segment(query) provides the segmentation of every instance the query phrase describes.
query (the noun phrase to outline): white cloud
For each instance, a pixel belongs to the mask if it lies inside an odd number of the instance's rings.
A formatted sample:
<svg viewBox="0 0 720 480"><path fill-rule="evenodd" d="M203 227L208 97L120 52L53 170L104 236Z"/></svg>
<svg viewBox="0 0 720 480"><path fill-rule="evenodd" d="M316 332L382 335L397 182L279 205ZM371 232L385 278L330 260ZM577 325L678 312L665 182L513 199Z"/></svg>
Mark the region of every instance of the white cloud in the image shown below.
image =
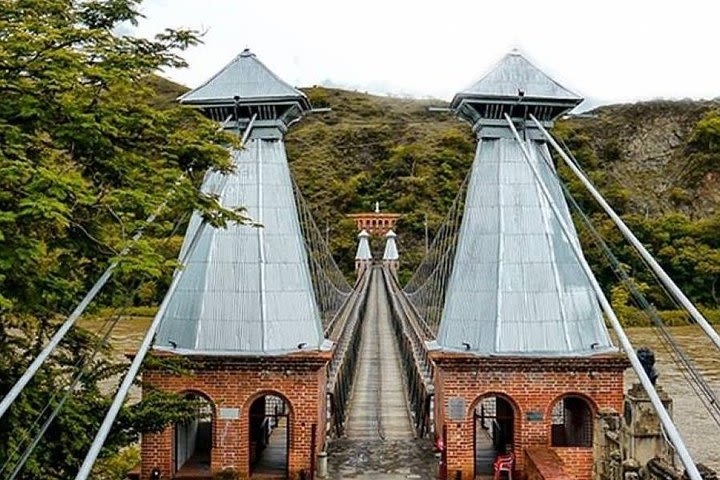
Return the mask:
<svg viewBox="0 0 720 480"><path fill-rule="evenodd" d="M172 79L193 87L221 68L245 47L250 47L264 63L289 82L299 86L319 84L326 80L382 94L390 93L451 98L455 92L475 80L512 47L518 47L539 66L569 88L587 96L608 101L624 101L662 97L714 98L720 95L720 63L717 59L716 22L720 15L720 3L694 0L684 2L611 0L592 2L519 0L504 2L446 0L442 2L369 0L355 2L324 0L301 1L179 0L148 0L142 8L148 19L141 21L137 33L148 36L166 27L187 27L207 31L204 44L185 53L191 68L167 73Z"/></svg>

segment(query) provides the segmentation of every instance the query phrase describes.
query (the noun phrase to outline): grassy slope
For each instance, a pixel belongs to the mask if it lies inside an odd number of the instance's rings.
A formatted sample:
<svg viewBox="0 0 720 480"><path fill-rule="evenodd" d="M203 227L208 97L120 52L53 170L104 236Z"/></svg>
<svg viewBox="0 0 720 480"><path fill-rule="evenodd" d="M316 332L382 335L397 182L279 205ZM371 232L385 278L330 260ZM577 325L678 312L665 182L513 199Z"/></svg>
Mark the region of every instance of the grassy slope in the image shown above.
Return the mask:
<svg viewBox="0 0 720 480"><path fill-rule="evenodd" d="M470 167L474 154L475 140L468 126L447 113L431 113L426 107L443 103L383 97L335 89L315 87L304 90L315 107L330 107L332 112L309 115L291 129L286 138L288 154L294 176L310 205L319 229L330 228L331 249L344 270L351 271L356 242L354 226L344 215L370 209L379 200L382 210L403 214L398 229L403 278L407 278L423 256L423 216L428 214L431 236L442 221ZM717 102L657 101L600 107L592 118L572 118L560 121L554 130L570 147L612 204L623 214L636 214L650 221L679 211L696 220L716 214L720 199L719 177L715 173L696 178L688 167L687 144L692 130L705 113L718 107ZM171 101L184 91L184 87L159 79L155 80L164 102ZM371 245L379 254L385 241L375 238ZM591 262L598 263L591 245L586 245Z"/></svg>
<svg viewBox="0 0 720 480"><path fill-rule="evenodd" d="M657 101L601 107L594 111L596 118L576 118L561 123L557 130L572 129L587 137L587 141L599 161L598 167L608 175L608 183L625 190L628 202L627 209L631 212L653 215L681 211L692 217L699 218L715 212L720 204L720 182L716 175L708 175L698 178L692 175L692 169L688 170L686 146L691 132L699 120L710 110L717 110L720 106L717 101Z"/></svg>

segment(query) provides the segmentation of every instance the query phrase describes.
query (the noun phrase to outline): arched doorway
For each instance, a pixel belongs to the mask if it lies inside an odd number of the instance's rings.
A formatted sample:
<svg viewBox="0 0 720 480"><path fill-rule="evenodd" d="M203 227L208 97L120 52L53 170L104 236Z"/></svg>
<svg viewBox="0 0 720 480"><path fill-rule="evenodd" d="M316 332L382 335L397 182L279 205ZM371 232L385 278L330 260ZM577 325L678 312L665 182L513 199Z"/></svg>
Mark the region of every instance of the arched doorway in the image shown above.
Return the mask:
<svg viewBox="0 0 720 480"><path fill-rule="evenodd" d="M275 394L266 394L255 399L249 407L249 460L251 476L276 476L287 477L288 467L288 455L290 440L290 411L288 403L281 397Z"/></svg>
<svg viewBox="0 0 720 480"><path fill-rule="evenodd" d="M186 398L197 403L197 413L194 419L187 422L175 424L174 447L174 466L177 474L186 475L195 475L210 474L210 463L212 443L212 429L213 407L208 398L196 393L186 393Z"/></svg>
<svg viewBox="0 0 720 480"><path fill-rule="evenodd" d="M560 398L552 407L551 445L555 447L584 447L588 448L593 446L593 416L592 409L588 401L582 397L575 395L567 395Z"/></svg>
<svg viewBox="0 0 720 480"><path fill-rule="evenodd" d="M507 453L512 446L515 431L514 412L513 406L508 399L497 395L490 395L479 399L474 409L474 452L475 476L493 474L493 462L497 455Z"/></svg>

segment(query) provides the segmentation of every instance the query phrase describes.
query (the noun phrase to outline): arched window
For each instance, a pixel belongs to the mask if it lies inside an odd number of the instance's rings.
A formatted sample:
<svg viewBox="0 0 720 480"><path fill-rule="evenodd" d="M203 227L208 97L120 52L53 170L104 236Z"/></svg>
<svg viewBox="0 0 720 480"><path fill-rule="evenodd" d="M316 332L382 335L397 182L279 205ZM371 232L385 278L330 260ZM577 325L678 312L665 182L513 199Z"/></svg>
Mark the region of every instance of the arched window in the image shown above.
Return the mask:
<svg viewBox="0 0 720 480"><path fill-rule="evenodd" d="M561 398L553 407L552 412L552 421L551 442L552 446L563 447L592 447L593 437L593 420L592 409L586 400L582 397L569 395Z"/></svg>
<svg viewBox="0 0 720 480"><path fill-rule="evenodd" d="M207 398L197 393L189 393L185 395L187 399L197 402L197 414L193 420L175 424L175 470L179 473L186 471L210 473L210 454L212 446L212 432L213 406Z"/></svg>

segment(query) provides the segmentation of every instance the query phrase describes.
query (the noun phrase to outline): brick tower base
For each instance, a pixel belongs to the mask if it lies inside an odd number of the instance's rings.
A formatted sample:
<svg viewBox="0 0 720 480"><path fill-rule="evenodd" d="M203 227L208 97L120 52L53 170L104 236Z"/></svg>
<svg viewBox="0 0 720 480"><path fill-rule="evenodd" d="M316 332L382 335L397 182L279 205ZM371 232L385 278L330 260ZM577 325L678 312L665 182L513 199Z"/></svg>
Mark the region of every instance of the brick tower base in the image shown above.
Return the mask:
<svg viewBox="0 0 720 480"><path fill-rule="evenodd" d="M258 357L191 357L185 367L186 373L178 374L150 367L143 372L144 396L148 391L148 387L170 392L192 394L207 400L212 409L212 419L209 429L210 433L209 472L181 478L211 478L215 474L229 470L234 471L239 478L251 478L251 458L257 448L250 440L250 430L260 427L256 415L259 408L261 416L265 409L265 401L255 402L266 395L282 399L287 407L283 423L287 429L286 466L288 478L296 479L305 474L308 479L317 456L325 442L326 400L326 365L331 356L330 352L314 352L280 356ZM141 480L150 479L152 470L158 468L163 478L177 478L176 457L178 450L177 430L185 426L169 426L159 434L143 434Z"/></svg>
<svg viewBox="0 0 720 480"><path fill-rule="evenodd" d="M439 443L443 445L447 478L467 480L475 477L476 440L491 431L491 421L484 416L497 415L499 423L510 422L511 438L504 440L514 454L516 478L524 478L527 459L526 450L531 447L542 447L556 454L570 478L591 479L593 470L593 435L600 434L596 425L599 411L621 413L623 404L623 374L629 364L624 355L616 354L568 358L485 357L443 352L432 352L432 358L435 364L435 425ZM571 409L576 404L586 405L584 418L588 420L582 433L585 437L578 439L577 429L573 426L579 421ZM497 413L486 410L481 401L492 397L502 399L497 404ZM562 417L565 424L558 425L557 417ZM559 402L561 415L557 415Z"/></svg>

